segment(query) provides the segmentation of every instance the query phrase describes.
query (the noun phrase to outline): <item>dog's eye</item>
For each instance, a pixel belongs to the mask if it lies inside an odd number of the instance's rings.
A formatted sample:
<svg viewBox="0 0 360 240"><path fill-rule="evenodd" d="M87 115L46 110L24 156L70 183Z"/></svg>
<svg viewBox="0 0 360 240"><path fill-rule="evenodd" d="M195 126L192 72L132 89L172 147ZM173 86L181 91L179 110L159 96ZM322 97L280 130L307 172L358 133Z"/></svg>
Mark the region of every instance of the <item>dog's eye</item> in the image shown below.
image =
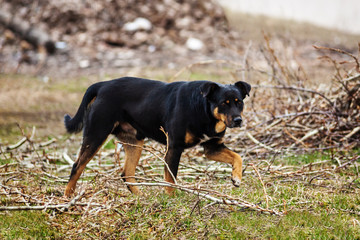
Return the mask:
<svg viewBox="0 0 360 240"><path fill-rule="evenodd" d="M235 105L239 106L240 104L240 106L244 103L242 101L236 98L235 101Z"/></svg>
<svg viewBox="0 0 360 240"><path fill-rule="evenodd" d="M230 104L230 101L228 100L225 101L221 103L223 104L220 105L225 106Z"/></svg>

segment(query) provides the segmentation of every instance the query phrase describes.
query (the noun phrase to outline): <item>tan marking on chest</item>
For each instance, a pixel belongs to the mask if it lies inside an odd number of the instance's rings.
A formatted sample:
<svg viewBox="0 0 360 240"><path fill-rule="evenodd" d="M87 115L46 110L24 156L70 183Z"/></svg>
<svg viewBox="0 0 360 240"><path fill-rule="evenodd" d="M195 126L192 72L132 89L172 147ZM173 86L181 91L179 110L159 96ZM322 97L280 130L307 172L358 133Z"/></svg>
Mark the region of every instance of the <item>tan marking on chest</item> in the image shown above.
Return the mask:
<svg viewBox="0 0 360 240"><path fill-rule="evenodd" d="M186 131L185 138L185 144L190 144L194 143L194 138L193 134L192 134L188 131Z"/></svg>
<svg viewBox="0 0 360 240"><path fill-rule="evenodd" d="M215 126L215 132L218 133L223 132L226 128L226 126L224 122L222 121L218 121Z"/></svg>

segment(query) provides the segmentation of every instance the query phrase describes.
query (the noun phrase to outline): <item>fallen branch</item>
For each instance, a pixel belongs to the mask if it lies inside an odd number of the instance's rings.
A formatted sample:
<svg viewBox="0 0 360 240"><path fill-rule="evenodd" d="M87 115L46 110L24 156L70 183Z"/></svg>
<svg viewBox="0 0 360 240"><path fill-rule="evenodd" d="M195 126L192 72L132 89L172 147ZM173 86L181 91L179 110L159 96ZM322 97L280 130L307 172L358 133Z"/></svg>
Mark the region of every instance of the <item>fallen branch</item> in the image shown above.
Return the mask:
<svg viewBox="0 0 360 240"><path fill-rule="evenodd" d="M358 132L360 131L360 126L356 127L350 132L350 133L343 137L340 141L344 141L348 139Z"/></svg>
<svg viewBox="0 0 360 240"><path fill-rule="evenodd" d="M10 211L29 210L39 210L54 209L58 209L63 212L70 208L72 206L76 205L76 202L84 195L85 191L84 189L80 194L74 197L70 202L65 204L48 205L44 204L46 205L25 206L0 206L0 211Z"/></svg>
<svg viewBox="0 0 360 240"><path fill-rule="evenodd" d="M330 105L336 109L333 102L323 94L314 90L303 88L296 87L290 86L279 86L261 85L252 85L253 88L266 88L281 89L293 91L309 92L310 93L316 94L320 96L326 100Z"/></svg>
<svg viewBox="0 0 360 240"><path fill-rule="evenodd" d="M260 142L256 139L247 131L246 134L249 138L251 141L252 141L256 144L263 147L264 148L271 151L276 151L276 150Z"/></svg>
<svg viewBox="0 0 360 240"><path fill-rule="evenodd" d="M250 166L252 166L258 177L262 185L265 196L267 209L269 209L269 201L268 197L269 198L267 193L265 185L262 179L260 174L257 169L253 163L249 163Z"/></svg>
<svg viewBox="0 0 360 240"><path fill-rule="evenodd" d="M43 142L39 144L39 147L44 147L48 146L53 143L57 141L57 139L55 138L50 139L49 141Z"/></svg>
<svg viewBox="0 0 360 240"><path fill-rule="evenodd" d="M346 51L339 49L327 47L313 45L313 47L317 50L327 50L340 53L343 54L344 54L354 59L354 60L356 64L356 71L359 72L360 72L360 65L357 57L350 53Z"/></svg>
<svg viewBox="0 0 360 240"><path fill-rule="evenodd" d="M68 164L72 166L74 163L74 162L66 152L63 152L63 158Z"/></svg>
<svg viewBox="0 0 360 240"><path fill-rule="evenodd" d="M173 184L165 182L153 182L151 183L147 182L139 183L135 183L125 182L126 185L137 186L153 186L170 187L178 189L207 199L219 204L234 205L243 208L248 208L252 210L267 214L271 214L281 216L283 215L283 213L273 209L263 208L258 205L248 202L244 200L237 199L237 200L233 199L232 200L230 196L226 196L218 193L218 195L222 196L223 198L221 199L213 196L208 193L203 193L208 190L202 189L191 189L177 184ZM212 191L210 192L216 192L214 191L210 190Z"/></svg>
<svg viewBox="0 0 360 240"><path fill-rule="evenodd" d="M338 170L346 167L347 166L352 164L359 159L360 159L360 156L356 156L354 157L349 161L339 166L334 170L337 171L338 171Z"/></svg>
<svg viewBox="0 0 360 240"><path fill-rule="evenodd" d="M11 145L6 148L6 150L13 150L20 147L21 146L26 142L28 138L27 137L23 137L20 141L13 145Z"/></svg>

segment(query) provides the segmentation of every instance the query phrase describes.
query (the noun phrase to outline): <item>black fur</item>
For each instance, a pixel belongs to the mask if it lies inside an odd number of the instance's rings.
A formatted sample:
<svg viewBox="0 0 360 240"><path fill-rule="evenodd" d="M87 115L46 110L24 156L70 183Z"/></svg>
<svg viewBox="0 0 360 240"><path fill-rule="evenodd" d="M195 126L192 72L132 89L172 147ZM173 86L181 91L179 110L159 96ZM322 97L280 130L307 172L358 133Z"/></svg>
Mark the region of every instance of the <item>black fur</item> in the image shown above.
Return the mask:
<svg viewBox="0 0 360 240"><path fill-rule="evenodd" d="M225 146L214 139L220 139L224 136L226 127L239 127L241 123L241 113L243 109L243 100L250 92L251 86L244 82L238 82L233 85L225 85L207 81L178 82L168 83L145 79L127 77L94 84L88 88L77 112L73 118L66 114L64 120L67 131L71 133L84 129L84 140L83 147L91 145L94 149L100 146L109 134L117 135L122 134L127 134L138 140L149 138L153 139L163 144L167 143L166 135L160 130L161 126L168 134L169 154L165 157L175 178L176 176L181 154L184 149L208 140L207 146L224 150ZM224 121L224 128L218 127L219 121ZM220 116L225 119L220 120Z"/></svg>

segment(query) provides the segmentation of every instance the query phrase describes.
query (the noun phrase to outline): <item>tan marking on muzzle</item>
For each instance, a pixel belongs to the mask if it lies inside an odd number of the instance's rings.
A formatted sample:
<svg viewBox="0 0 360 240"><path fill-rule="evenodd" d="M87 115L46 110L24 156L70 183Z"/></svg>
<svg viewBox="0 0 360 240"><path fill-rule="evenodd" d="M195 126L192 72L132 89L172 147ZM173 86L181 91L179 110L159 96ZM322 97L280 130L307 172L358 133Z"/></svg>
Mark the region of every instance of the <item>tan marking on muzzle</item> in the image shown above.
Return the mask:
<svg viewBox="0 0 360 240"><path fill-rule="evenodd" d="M213 114L215 118L223 122L227 121L226 120L226 115L218 112L218 107L217 107L213 110Z"/></svg>

